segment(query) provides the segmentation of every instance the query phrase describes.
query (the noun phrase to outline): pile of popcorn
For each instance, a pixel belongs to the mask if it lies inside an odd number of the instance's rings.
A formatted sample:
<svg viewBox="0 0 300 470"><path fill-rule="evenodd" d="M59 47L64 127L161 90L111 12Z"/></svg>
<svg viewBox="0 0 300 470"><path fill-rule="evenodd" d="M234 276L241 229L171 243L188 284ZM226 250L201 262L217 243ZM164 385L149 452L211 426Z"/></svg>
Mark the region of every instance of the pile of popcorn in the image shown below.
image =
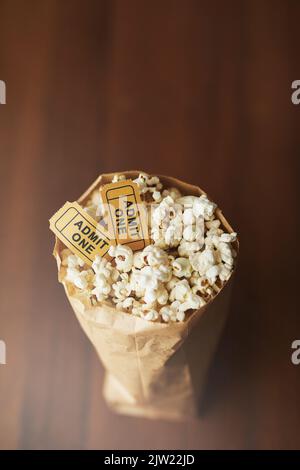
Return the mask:
<svg viewBox="0 0 300 470"><path fill-rule="evenodd" d="M204 305L218 293L226 281L230 278L234 265L235 251L232 244L236 239L236 233L227 233L222 229L220 220L215 216L216 205L205 196L184 196L175 188L164 189L158 177L152 177L143 173L134 181L138 184L142 198L147 206L149 217L149 227L152 243L141 251L132 252L130 246L120 245L111 247L109 251L112 261L97 256L91 268L80 258L67 249L62 250L62 264L65 268L65 280L72 284L77 291L89 297L92 305L108 304L118 309L151 321L166 322L184 321L187 315ZM99 190L95 190L84 209L98 221L103 217L103 208ZM126 179L124 175L115 175L113 182Z"/></svg>

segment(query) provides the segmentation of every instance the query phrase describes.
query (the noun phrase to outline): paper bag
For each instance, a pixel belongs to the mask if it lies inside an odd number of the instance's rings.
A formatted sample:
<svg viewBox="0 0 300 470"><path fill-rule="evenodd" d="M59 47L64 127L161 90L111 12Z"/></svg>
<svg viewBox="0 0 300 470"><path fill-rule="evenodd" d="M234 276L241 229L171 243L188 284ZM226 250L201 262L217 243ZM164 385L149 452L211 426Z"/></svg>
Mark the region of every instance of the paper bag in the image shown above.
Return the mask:
<svg viewBox="0 0 300 470"><path fill-rule="evenodd" d="M229 295L232 282L232 277L215 297L183 322L171 323L162 323L150 322L105 304L98 306L92 306L89 299L75 291L71 284L65 282L60 274L62 242L56 239L54 254L57 261L59 276L75 314L83 329L95 348L105 369L104 396L109 406L114 410L121 413L158 419L170 419L181 420L198 416L199 403L204 387L208 369L210 364L226 319ZM185 183L173 178L159 175L164 187L176 187L184 194L197 195L206 194L200 188ZM78 200L79 204L84 204L94 190L111 181L114 174L104 174L98 178ZM233 231L218 208L217 215L226 231ZM120 172L130 179L138 177L139 171ZM234 247L238 251L238 241Z"/></svg>

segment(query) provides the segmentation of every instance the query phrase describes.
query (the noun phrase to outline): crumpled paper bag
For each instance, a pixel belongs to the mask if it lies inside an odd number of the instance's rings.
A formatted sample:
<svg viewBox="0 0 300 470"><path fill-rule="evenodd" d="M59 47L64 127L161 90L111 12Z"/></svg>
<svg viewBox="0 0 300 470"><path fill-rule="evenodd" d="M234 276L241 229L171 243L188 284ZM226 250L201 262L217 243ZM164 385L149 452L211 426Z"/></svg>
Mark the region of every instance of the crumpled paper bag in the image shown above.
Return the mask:
<svg viewBox="0 0 300 470"><path fill-rule="evenodd" d="M94 307L86 296L76 293L71 284L63 280L60 272L61 264L61 250L65 247L57 237L53 253L56 259L59 273L59 280L63 283L66 294L77 318L84 331L94 346L106 371L103 390L104 396L109 406L117 412L150 418L180 420L198 416L199 402L204 388L206 375L226 319L232 276L216 297L190 316L185 322L168 324L150 322L125 312L120 311L106 304ZM205 194L201 189L173 178L158 175L165 187L176 187L184 194L198 195ZM79 204L84 204L93 190L111 181L114 174L104 174L99 177L78 200ZM217 209L217 214L228 233L233 231L219 209ZM136 178L141 171L119 172L132 179ZM234 247L238 251L238 241Z"/></svg>

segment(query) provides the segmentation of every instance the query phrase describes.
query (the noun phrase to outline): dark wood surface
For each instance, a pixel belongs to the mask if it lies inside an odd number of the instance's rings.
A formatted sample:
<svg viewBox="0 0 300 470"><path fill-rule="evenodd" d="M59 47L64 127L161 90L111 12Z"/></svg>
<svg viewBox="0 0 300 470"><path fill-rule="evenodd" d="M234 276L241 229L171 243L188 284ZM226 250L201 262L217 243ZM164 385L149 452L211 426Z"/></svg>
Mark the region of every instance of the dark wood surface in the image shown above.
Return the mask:
<svg viewBox="0 0 300 470"><path fill-rule="evenodd" d="M299 42L299 1L155 1L0 0L0 78L7 84L7 105L0 105L1 209L1 295L0 338L7 343L7 365L0 367L0 448L106 448L111 449L142 448L196 449L231 448L300 448L300 367L290 364L291 342L300 338L300 322L298 293L299 247L299 137L300 108L291 104L291 81L300 79ZM56 264L52 256L53 237L48 228L48 218L67 200L75 200L100 173L135 168L172 175L200 185L212 195L240 235L241 252L229 319L210 372L200 420L180 425L112 415L101 397L103 369L73 315L62 288L57 282Z"/></svg>

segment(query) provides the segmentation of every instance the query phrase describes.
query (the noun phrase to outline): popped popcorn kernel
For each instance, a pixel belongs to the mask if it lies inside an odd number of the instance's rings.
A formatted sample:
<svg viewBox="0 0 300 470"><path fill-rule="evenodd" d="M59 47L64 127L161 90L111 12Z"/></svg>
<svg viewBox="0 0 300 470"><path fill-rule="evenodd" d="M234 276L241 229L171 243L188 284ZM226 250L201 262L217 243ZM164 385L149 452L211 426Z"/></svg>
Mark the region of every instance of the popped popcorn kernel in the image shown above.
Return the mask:
<svg viewBox="0 0 300 470"><path fill-rule="evenodd" d="M122 174L115 174L113 177L112 181L113 183L126 180L126 176Z"/></svg>
<svg viewBox="0 0 300 470"><path fill-rule="evenodd" d="M185 241L187 240L182 240L179 246L178 247L178 254L182 257L188 257L196 252L198 252L202 246L201 244L195 241L191 242Z"/></svg>
<svg viewBox="0 0 300 470"><path fill-rule="evenodd" d="M165 198L169 196L175 201L177 199L181 197L181 195L180 191L176 188L168 188L170 189L165 189L162 194L164 198Z"/></svg>
<svg viewBox="0 0 300 470"><path fill-rule="evenodd" d="M63 259L62 265L70 267L71 268L83 267L85 264L83 260L81 258L74 254L71 254L70 250L62 250L65 251L65 256ZM68 252L70 253L66 253L66 251Z"/></svg>
<svg viewBox="0 0 300 470"><path fill-rule="evenodd" d="M194 270L200 273L200 275L201 275L205 274L208 269L212 267L215 263L215 255L214 250L210 249L211 248L206 248L204 251L195 253L190 256L190 261L192 266Z"/></svg>
<svg viewBox="0 0 300 470"><path fill-rule="evenodd" d="M128 272L132 269L133 263L133 253L130 247L126 245L118 245L116 246L111 246L109 250L109 255L115 258L116 266L119 271Z"/></svg>
<svg viewBox="0 0 300 470"><path fill-rule="evenodd" d="M77 287L80 289L84 289L87 288L88 283L87 279L88 271L80 271L75 268L71 267L68 267L67 270L66 280L72 283Z"/></svg>
<svg viewBox="0 0 300 470"><path fill-rule="evenodd" d="M190 261L186 258L182 257L178 257L180 258L177 258L172 262L173 274L179 278L186 277L184 278L188 278L191 276L192 272L192 267Z"/></svg>
<svg viewBox="0 0 300 470"><path fill-rule="evenodd" d="M124 278L111 285L113 286L112 287L114 296L114 301L117 302L121 300L123 300L123 301L129 297L131 293L131 286L128 280L129 279Z"/></svg>
<svg viewBox="0 0 300 470"><path fill-rule="evenodd" d="M198 198L195 199L193 205L193 212L195 216L196 217L201 216L200 215L204 217L205 220L209 220L213 215L216 208L216 204L208 200L208 198L204 195L203 195Z"/></svg>
<svg viewBox="0 0 300 470"><path fill-rule="evenodd" d="M94 290L93 288L92 293L96 296L98 301L105 300L108 296L111 290L111 285L108 281L106 277L101 273L97 273L95 276L94 283Z"/></svg>
<svg viewBox="0 0 300 470"><path fill-rule="evenodd" d="M171 292L169 297L171 301L177 300L178 301L184 302L191 291L191 287L186 279L185 279L176 283L171 291Z"/></svg>

